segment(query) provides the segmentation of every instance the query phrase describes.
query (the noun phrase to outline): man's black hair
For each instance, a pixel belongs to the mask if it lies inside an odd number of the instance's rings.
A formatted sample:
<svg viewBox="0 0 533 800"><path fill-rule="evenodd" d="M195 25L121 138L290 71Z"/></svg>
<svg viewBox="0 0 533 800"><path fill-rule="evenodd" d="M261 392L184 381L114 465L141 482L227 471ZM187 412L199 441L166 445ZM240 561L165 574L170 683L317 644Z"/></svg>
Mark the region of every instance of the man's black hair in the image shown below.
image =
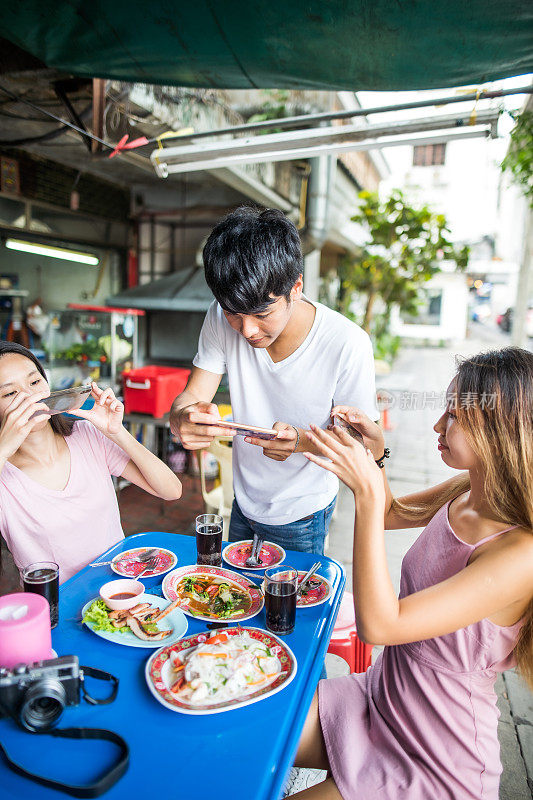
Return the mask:
<svg viewBox="0 0 533 800"><path fill-rule="evenodd" d="M231 313L251 314L263 311L278 297L283 296L289 301L291 290L303 270L303 258L299 234L295 226L281 211L273 209L263 210L251 207L240 207L222 220L212 231L203 250L206 282L223 309Z"/></svg>

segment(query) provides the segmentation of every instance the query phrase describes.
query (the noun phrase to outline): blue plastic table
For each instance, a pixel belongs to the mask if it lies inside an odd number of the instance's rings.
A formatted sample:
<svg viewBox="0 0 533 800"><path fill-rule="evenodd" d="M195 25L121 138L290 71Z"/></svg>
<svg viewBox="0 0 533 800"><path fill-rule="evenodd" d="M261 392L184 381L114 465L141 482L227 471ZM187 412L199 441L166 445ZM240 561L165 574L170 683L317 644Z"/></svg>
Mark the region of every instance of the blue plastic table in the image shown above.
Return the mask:
<svg viewBox="0 0 533 800"><path fill-rule="evenodd" d="M293 762L303 725L318 681L346 580L342 567L330 558L288 551L285 563L306 571L317 559L323 563L319 572L332 582L333 594L323 605L297 611L296 630L284 639L298 658L297 676L286 689L269 698L243 708L214 715L191 716L169 711L151 695L144 678L145 663L154 651L115 644L102 639L81 624L80 610L89 599L97 596L100 585L116 576L109 567L85 568L60 587L60 622L53 634L53 646L59 655L77 654L82 665L100 667L120 677L119 697L109 706L91 707L83 701L79 707L66 709L60 721L60 727L78 726L108 728L121 734L131 747L130 765L126 774L104 797L115 800L142 796L167 799L219 797L240 800L279 800L284 781ZM117 753L110 743L57 740L20 731L10 719L0 720L0 739L13 759L32 771L72 783L95 779ZM176 552L179 566L196 562L195 537L157 532L132 535L103 555L101 560L135 546L161 546ZM9 771L0 756L0 795L4 798L57 799L61 794L23 779ZM188 635L206 629L206 623L188 617ZM102 697L109 687L89 678L91 692ZM264 610L244 625L265 628ZM160 590L161 577L145 581L148 592Z"/></svg>

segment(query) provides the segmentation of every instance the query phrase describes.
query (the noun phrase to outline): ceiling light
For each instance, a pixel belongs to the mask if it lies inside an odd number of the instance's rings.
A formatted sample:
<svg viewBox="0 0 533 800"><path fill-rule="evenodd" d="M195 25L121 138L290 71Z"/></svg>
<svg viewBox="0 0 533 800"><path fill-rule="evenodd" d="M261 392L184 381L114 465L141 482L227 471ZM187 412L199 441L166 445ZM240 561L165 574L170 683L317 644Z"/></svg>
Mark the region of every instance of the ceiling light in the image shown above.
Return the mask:
<svg viewBox="0 0 533 800"><path fill-rule="evenodd" d="M99 259L97 256L82 252L72 250L65 248L51 246L15 239L7 238L4 245L9 249L70 261L95 266L99 264Z"/></svg>
<svg viewBox="0 0 533 800"><path fill-rule="evenodd" d="M172 163L163 161L156 164L156 170L159 177L166 178L169 174L173 174L240 166L244 164L293 160L307 158L311 158L321 155L336 155L344 152L373 150L396 146L408 146L432 144L440 144L451 141L474 138L487 138L490 133L489 129L480 129L474 130L465 130L424 137L414 136L338 144L302 148L298 150L256 153L248 155L244 154L232 155L227 157L219 156L214 156L201 161ZM165 151L157 150L158 154Z"/></svg>

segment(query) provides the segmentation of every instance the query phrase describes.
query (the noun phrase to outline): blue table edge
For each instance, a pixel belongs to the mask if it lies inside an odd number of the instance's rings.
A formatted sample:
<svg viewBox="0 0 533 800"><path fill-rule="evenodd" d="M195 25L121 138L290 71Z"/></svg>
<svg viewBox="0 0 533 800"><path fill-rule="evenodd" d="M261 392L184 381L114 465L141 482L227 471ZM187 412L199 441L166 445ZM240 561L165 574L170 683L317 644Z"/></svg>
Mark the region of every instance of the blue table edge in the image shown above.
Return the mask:
<svg viewBox="0 0 533 800"><path fill-rule="evenodd" d="M320 637L320 644L315 655L314 664L309 674L309 679L303 692L301 701L294 719L293 731L297 729L299 734L303 729L311 703L313 697L318 685L318 679L320 675L332 632L335 624L346 581L346 574L342 564L325 555L320 557L334 564L339 568L340 574L339 583L331 600L332 604L338 600L336 610L322 630ZM276 772L272 774L271 790L269 794L270 800L279 800L287 776L293 765L299 742L299 736L293 746L284 748ZM130 535L116 544L100 555L99 559L106 560L113 551L119 551L127 543L126 549L132 549L129 543L148 534L169 532L147 531ZM62 584L62 589L82 573L93 568L86 566Z"/></svg>
<svg viewBox="0 0 533 800"><path fill-rule="evenodd" d="M322 630L320 644L315 655L315 662L309 674L308 680L299 705L299 711L295 716L293 730L298 729L299 735L303 729L314 694L318 686L318 680L338 613L339 608L346 581L346 576L344 568L340 563L326 556L321 556L338 566L340 573L339 584L332 599L332 603L339 599L335 613L331 617L327 625ZM271 796L272 800L278 800L281 796L281 792L287 776L293 765L299 743L300 735L297 740L294 746L284 749L277 773L273 777L273 782ZM277 780L281 774L281 781ZM277 794L273 793L277 787Z"/></svg>

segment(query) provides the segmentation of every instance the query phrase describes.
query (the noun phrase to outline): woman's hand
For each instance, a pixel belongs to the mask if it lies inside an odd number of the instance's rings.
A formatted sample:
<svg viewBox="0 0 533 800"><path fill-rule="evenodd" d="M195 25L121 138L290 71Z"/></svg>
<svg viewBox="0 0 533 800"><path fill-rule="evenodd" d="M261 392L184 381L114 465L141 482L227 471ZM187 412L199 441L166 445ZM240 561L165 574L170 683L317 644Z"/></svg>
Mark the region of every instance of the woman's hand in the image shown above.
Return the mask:
<svg viewBox="0 0 533 800"><path fill-rule="evenodd" d="M34 428L45 420L48 420L50 416L48 407L39 401L50 395L49 387L46 389L35 393L19 392L6 409L0 427L0 459L6 460L13 456Z"/></svg>
<svg viewBox="0 0 533 800"><path fill-rule="evenodd" d="M378 459L383 455L385 447L382 430L378 424L371 420L368 416L358 409L350 406L335 406L331 412L332 419L336 415L342 418L352 427L361 434L365 448L370 449L374 457L374 460Z"/></svg>
<svg viewBox="0 0 533 800"><path fill-rule="evenodd" d="M69 411L70 414L80 417L89 421L106 436L111 436L115 435L121 431L124 412L124 406L115 396L111 388L103 390L98 387L96 383L92 382L91 387L91 396L95 401L93 409Z"/></svg>
<svg viewBox="0 0 533 800"><path fill-rule="evenodd" d="M314 463L338 476L341 481L352 490L356 498L363 495L371 495L378 501L385 504L385 489L381 471L375 462L374 456L370 449L365 449L361 443L355 440L347 433L337 426L333 426L333 432L325 431L314 425L310 425L312 432L305 432L308 438L322 455L328 458L330 462L325 461L309 452L304 452L305 456Z"/></svg>

